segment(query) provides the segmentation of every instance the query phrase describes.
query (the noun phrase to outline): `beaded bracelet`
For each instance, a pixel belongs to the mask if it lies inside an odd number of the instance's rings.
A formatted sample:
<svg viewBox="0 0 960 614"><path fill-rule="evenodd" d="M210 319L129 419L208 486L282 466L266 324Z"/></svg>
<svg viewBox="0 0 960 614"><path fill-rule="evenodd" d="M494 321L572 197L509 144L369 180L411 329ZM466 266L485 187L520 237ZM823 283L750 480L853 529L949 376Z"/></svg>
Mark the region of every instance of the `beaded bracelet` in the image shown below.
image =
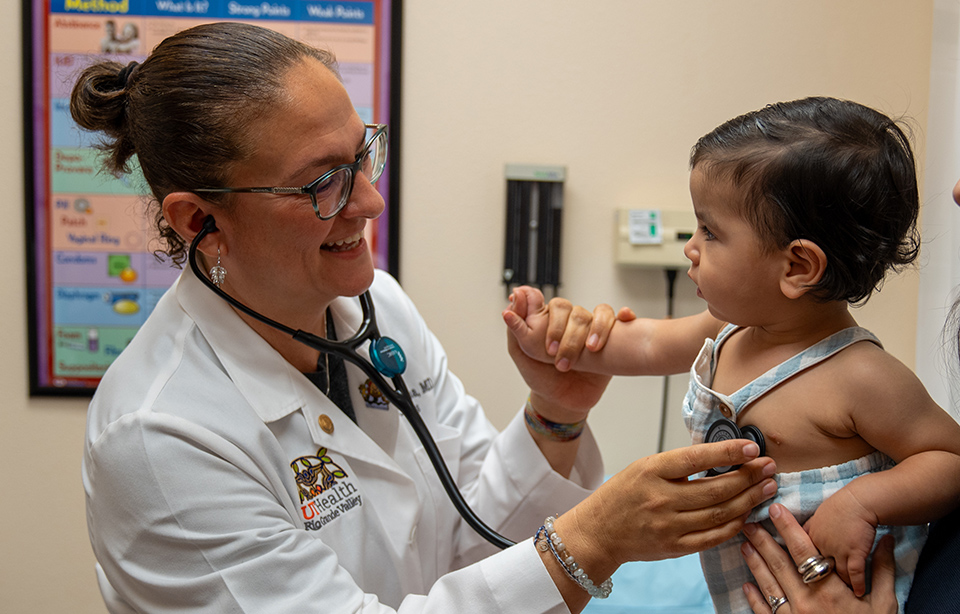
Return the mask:
<svg viewBox="0 0 960 614"><path fill-rule="evenodd" d="M612 579L608 578L602 582L600 586L596 586L583 569L579 567L572 555L567 552L565 546L554 529L555 516L547 517L534 538L535 545L542 553L549 549L561 565L568 577L575 582L593 598L605 599L611 594L613 586Z"/></svg>
<svg viewBox="0 0 960 614"><path fill-rule="evenodd" d="M578 438L582 434L587 420L583 420L573 423L557 423L547 420L538 414L532 405L528 396L525 406L524 414L526 423L533 432L543 435L557 442L567 442Z"/></svg>

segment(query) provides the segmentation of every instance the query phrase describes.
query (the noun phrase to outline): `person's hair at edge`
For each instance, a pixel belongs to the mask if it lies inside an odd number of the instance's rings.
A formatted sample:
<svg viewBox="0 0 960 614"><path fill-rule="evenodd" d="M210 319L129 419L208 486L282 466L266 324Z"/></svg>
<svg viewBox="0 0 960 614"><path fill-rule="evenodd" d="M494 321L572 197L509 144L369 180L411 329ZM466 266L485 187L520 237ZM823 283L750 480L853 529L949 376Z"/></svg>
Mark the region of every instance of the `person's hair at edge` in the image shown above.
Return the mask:
<svg viewBox="0 0 960 614"><path fill-rule="evenodd" d="M180 32L162 41L143 63L130 70L116 61L103 61L82 70L71 93L70 108L73 119L81 128L104 133L99 147L105 154L104 167L116 175L130 172L134 154L152 193L153 220L164 248L156 254L165 253L179 266L186 258L186 244L165 221L159 204L173 191L225 186L232 167L250 155L253 145L246 137L253 123L284 97L284 79L288 69L309 58L318 60L340 78L334 54L304 44L268 29L247 24L222 22L197 26ZM229 195L210 195L204 198L228 205Z"/></svg>
<svg viewBox="0 0 960 614"><path fill-rule="evenodd" d="M689 165L713 179L730 181L743 195L743 202L732 203L740 216L755 228L767 249L782 249L796 239L812 241L826 253L828 263L823 277L811 290L811 295L822 301L865 302L881 285L888 270L898 270L916 260L921 243L917 224L920 203L914 156L907 136L894 119L861 104L830 98L816 97L774 104L727 121L703 137L693 146Z"/></svg>
<svg viewBox="0 0 960 614"><path fill-rule="evenodd" d="M960 380L960 290L955 290L955 296L953 304L950 308L943 328L941 332L941 336L943 343L943 348L951 354L954 360L947 360L947 366L948 372L952 374L954 379ZM949 408L956 418L960 418L959 409L955 403L953 407Z"/></svg>

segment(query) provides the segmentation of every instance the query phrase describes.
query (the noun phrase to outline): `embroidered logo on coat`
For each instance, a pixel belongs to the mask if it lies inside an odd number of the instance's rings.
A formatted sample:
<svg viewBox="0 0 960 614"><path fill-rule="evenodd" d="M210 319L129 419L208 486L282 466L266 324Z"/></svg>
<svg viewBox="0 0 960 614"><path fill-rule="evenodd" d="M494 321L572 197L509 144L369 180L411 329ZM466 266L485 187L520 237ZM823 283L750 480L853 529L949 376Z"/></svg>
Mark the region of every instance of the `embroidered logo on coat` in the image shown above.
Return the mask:
<svg viewBox="0 0 960 614"><path fill-rule="evenodd" d="M367 407L379 409L388 409L389 402L376 385L368 378L363 384L359 386L359 390L364 400Z"/></svg>
<svg viewBox="0 0 960 614"><path fill-rule="evenodd" d="M316 455L307 455L296 458L290 465L295 475L301 506L305 529L310 530L317 530L348 512L362 505L361 495L356 485L349 480L348 475L328 454L326 448L319 448Z"/></svg>
<svg viewBox="0 0 960 614"><path fill-rule="evenodd" d="M290 465L294 472L299 494L300 502L317 497L335 485L338 479L346 478L347 474L328 456L326 448L319 448L316 456L302 456L294 460Z"/></svg>

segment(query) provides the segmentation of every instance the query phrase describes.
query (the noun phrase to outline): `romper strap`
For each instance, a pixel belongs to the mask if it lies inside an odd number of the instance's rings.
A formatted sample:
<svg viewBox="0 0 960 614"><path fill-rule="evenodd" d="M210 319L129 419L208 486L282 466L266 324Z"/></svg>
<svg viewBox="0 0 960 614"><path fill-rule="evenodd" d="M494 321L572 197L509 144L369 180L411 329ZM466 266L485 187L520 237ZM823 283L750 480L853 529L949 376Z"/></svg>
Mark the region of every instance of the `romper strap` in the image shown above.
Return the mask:
<svg viewBox="0 0 960 614"><path fill-rule="evenodd" d="M816 365L853 344L862 341L870 341L882 349L882 345L878 338L869 331L860 327L851 327L833 334L774 367L746 386L732 394L730 398L737 413L778 385L799 373Z"/></svg>

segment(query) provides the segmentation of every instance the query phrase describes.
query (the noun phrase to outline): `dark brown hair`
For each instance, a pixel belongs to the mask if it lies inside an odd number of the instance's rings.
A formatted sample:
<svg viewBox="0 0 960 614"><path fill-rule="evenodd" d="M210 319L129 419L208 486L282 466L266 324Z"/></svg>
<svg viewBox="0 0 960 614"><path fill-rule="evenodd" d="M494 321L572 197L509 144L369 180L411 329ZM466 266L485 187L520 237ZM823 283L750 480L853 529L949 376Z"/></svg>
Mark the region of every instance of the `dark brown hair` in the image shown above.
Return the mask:
<svg viewBox="0 0 960 614"><path fill-rule="evenodd" d="M777 250L798 239L808 239L824 250L828 260L825 274L813 290L813 295L824 301L842 300L852 303L865 302L881 284L888 270L897 270L915 261L921 242L917 225L920 204L915 162L909 140L896 121L875 110L857 103L831 98L808 98L773 105L729 120L700 139L693 148L689 164L713 177L731 181L744 195L737 212L756 229L764 243Z"/></svg>
<svg viewBox="0 0 960 614"><path fill-rule="evenodd" d="M246 137L255 121L282 98L286 71L309 57L318 60L339 77L334 54L308 46L269 29L241 23L212 23L189 28L162 41L142 64L131 63L126 66L113 61L98 62L81 71L70 97L71 116L81 128L103 133L99 147L105 152L104 168L117 175L134 171L134 155L152 194L153 219L165 248L157 251L166 254L178 265L186 259L186 244L164 220L160 204L173 191L224 185L233 165L249 156L251 146ZM223 196L212 195L209 200L226 200Z"/></svg>

